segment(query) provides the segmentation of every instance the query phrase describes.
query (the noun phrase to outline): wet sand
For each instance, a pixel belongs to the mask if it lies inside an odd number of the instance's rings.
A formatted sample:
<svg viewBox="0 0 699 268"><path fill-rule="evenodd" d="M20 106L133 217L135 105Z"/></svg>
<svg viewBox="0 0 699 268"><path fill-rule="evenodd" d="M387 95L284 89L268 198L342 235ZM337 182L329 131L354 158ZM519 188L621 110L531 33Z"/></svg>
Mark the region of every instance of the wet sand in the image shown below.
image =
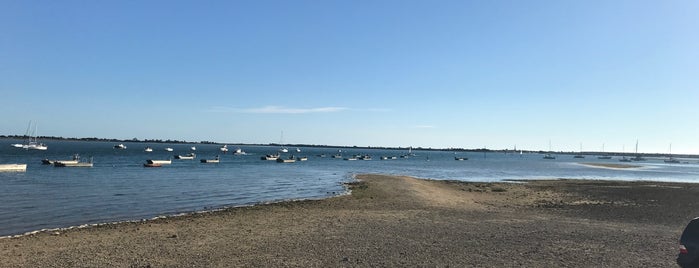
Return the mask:
<svg viewBox="0 0 699 268"><path fill-rule="evenodd" d="M352 194L323 200L285 202L141 222L114 224L0 239L0 267L358 267L369 266L490 267L673 267L677 251L677 240L685 224L697 214L699 185L674 183L593 181L572 180L533 181L525 183L474 183L422 180L396 176L362 175L359 182L351 184Z"/></svg>

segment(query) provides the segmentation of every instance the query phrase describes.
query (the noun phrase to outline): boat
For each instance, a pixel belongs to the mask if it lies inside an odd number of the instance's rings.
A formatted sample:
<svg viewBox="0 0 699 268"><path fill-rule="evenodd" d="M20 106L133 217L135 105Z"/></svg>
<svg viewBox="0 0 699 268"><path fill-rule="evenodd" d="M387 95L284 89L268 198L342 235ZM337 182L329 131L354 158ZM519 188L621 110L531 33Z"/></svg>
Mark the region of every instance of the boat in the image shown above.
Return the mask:
<svg viewBox="0 0 699 268"><path fill-rule="evenodd" d="M283 131L281 131L280 142L281 143L279 143L281 147L280 146L279 152L282 153L288 153L288 148L284 147L283 144Z"/></svg>
<svg viewBox="0 0 699 268"><path fill-rule="evenodd" d="M149 159L145 161L147 164L162 165L167 164L171 164L172 160L171 159L165 160L155 160Z"/></svg>
<svg viewBox="0 0 699 268"><path fill-rule="evenodd" d="M623 157L618 160L621 162L631 162L631 159L630 159L625 156L621 156Z"/></svg>
<svg viewBox="0 0 699 268"><path fill-rule="evenodd" d="M75 163L79 162L80 157L78 154L74 154L71 160L55 160L43 159L42 162L43 165L52 165L56 162L69 163Z"/></svg>
<svg viewBox="0 0 699 268"><path fill-rule="evenodd" d="M344 158L344 160L350 161L354 161L359 160L354 156L352 157Z"/></svg>
<svg viewBox="0 0 699 268"><path fill-rule="evenodd" d="M123 144L117 144L119 145L114 145L113 148L116 149L120 149L124 150L122 149L128 149L126 148L128 147Z"/></svg>
<svg viewBox="0 0 699 268"><path fill-rule="evenodd" d="M317 157L324 158L326 157L326 154L318 154Z"/></svg>
<svg viewBox="0 0 699 268"><path fill-rule="evenodd" d="M224 145L218 149L225 154L226 153L229 151L227 147L227 145Z"/></svg>
<svg viewBox="0 0 699 268"><path fill-rule="evenodd" d="M469 159L466 157L455 157L453 158L457 161L464 161Z"/></svg>
<svg viewBox="0 0 699 268"><path fill-rule="evenodd" d="M93 167L93 160L94 159L90 158L89 162L81 162L79 158L77 162L69 161L71 162L67 162L57 161L53 163L54 167Z"/></svg>
<svg viewBox="0 0 699 268"><path fill-rule="evenodd" d="M241 148L236 148L234 152L234 155L246 155L246 151L245 153Z"/></svg>
<svg viewBox="0 0 699 268"><path fill-rule="evenodd" d="M635 152L636 156L633 158L630 159L633 161L643 161L647 160L644 158L639 154L638 153L638 140L636 141Z"/></svg>
<svg viewBox="0 0 699 268"><path fill-rule="evenodd" d="M308 157L304 156L300 156L302 157L297 157L297 160L300 161L307 161L308 159Z"/></svg>
<svg viewBox="0 0 699 268"><path fill-rule="evenodd" d="M596 157L599 159L610 159L613 158L609 155L606 155L605 150L605 145L603 142L602 147L602 153L603 155Z"/></svg>
<svg viewBox="0 0 699 268"><path fill-rule="evenodd" d="M362 160L372 160L372 157L369 155L360 155L356 157L357 159Z"/></svg>
<svg viewBox="0 0 699 268"><path fill-rule="evenodd" d="M169 147L168 147L164 149L166 150L165 151L171 152L175 150L174 149Z"/></svg>
<svg viewBox="0 0 699 268"><path fill-rule="evenodd" d="M386 156L382 156L381 155L380 160L387 160L390 159Z"/></svg>
<svg viewBox="0 0 699 268"><path fill-rule="evenodd" d="M297 161L293 155L286 158L278 158L275 160L279 163L293 163Z"/></svg>
<svg viewBox="0 0 699 268"><path fill-rule="evenodd" d="M672 145L671 143L670 145L669 154L669 158L664 160L665 163L679 163L681 162L673 157L672 156L672 151L671 153Z"/></svg>
<svg viewBox="0 0 699 268"><path fill-rule="evenodd" d="M295 148L296 152L301 152L300 148L296 148L296 150Z"/></svg>
<svg viewBox="0 0 699 268"><path fill-rule="evenodd" d="M29 133L31 129L32 122L30 120L27 130L25 134L28 138L26 143L22 144L12 144L11 146L15 147L16 148L22 148L28 150L47 150L48 148L45 144L38 142L36 134L37 132L37 124L34 124L34 130L33 130Z"/></svg>
<svg viewBox="0 0 699 268"><path fill-rule="evenodd" d="M162 164L148 163L144 163L143 166L146 167L162 167Z"/></svg>
<svg viewBox="0 0 699 268"><path fill-rule="evenodd" d="M557 158L550 153L548 153L544 155L543 159L555 159ZM549 140L549 152L553 151L551 149L551 140Z"/></svg>
<svg viewBox="0 0 699 268"><path fill-rule="evenodd" d="M340 159L344 158L343 157L341 153L341 150L338 150L338 153L331 156L333 158Z"/></svg>
<svg viewBox="0 0 699 268"><path fill-rule="evenodd" d="M188 153L190 154L182 155L175 155L175 159L187 160L191 160L195 158L197 156L193 153Z"/></svg>
<svg viewBox="0 0 699 268"><path fill-rule="evenodd" d="M190 147L191 152L192 151L196 151L196 147L195 146L191 146L193 147Z"/></svg>
<svg viewBox="0 0 699 268"><path fill-rule="evenodd" d="M143 150L146 152L153 152L153 149L151 147L147 147Z"/></svg>
<svg viewBox="0 0 699 268"><path fill-rule="evenodd" d="M574 155L574 158L585 158L585 157L582 153L582 143L580 143L580 152L578 154Z"/></svg>
<svg viewBox="0 0 699 268"><path fill-rule="evenodd" d="M26 170L26 164L0 164L0 172L25 172Z"/></svg>
<svg viewBox="0 0 699 268"><path fill-rule="evenodd" d="M281 156L278 154L268 154L266 155L261 157L261 160L268 160L272 161L276 160Z"/></svg>
<svg viewBox="0 0 699 268"><path fill-rule="evenodd" d="M200 162L203 163L218 163L220 162L218 154L214 159L201 159Z"/></svg>

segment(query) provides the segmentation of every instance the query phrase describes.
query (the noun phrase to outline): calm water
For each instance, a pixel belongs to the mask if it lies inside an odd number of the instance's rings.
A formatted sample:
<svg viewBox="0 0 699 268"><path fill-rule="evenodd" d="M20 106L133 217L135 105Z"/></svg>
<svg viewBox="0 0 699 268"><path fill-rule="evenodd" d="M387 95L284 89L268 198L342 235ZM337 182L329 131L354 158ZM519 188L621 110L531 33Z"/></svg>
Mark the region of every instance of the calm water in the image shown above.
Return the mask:
<svg viewBox="0 0 699 268"><path fill-rule="evenodd" d="M0 140L0 163L28 163L27 172L0 172L0 236L18 234L39 229L66 227L85 224L144 219L157 216L282 200L322 198L344 193L343 182L351 181L354 174L367 173L398 174L426 178L472 181L498 181L508 179L545 179L562 178L699 182L699 164L696 159L684 164L665 164L660 158L638 163L644 167L632 170L615 170L583 166L577 162L600 162L619 163L617 159L601 160L589 156L585 159L575 159L569 155L559 155L557 160L544 160L540 154L460 153L455 156L470 158L466 161L455 161L453 152L413 151L417 155L408 159L380 160L380 155L399 156L406 151L343 149L343 156L362 153L374 156L372 161L347 161L330 158L338 149L300 148L303 152L294 154L310 157L308 161L286 164L260 160L260 156L277 151L277 147L257 146L242 146L248 155L238 156L221 154L218 145L196 145L197 160L173 160L173 164L158 168L145 168L141 165L148 159L168 159L174 154L187 154L192 145L180 144L160 144L126 143L127 150L113 150L114 143L54 141L48 142L49 151L28 151L11 147L15 140ZM76 152L85 158L94 157L94 168L58 168L41 164L41 159L69 159ZM222 158L220 164L201 164L199 159L210 159L219 154ZM155 152L145 153L144 146L151 146ZM165 152L164 147L174 148L174 152ZM229 146L231 152L237 147ZM317 157L325 153L325 158Z"/></svg>

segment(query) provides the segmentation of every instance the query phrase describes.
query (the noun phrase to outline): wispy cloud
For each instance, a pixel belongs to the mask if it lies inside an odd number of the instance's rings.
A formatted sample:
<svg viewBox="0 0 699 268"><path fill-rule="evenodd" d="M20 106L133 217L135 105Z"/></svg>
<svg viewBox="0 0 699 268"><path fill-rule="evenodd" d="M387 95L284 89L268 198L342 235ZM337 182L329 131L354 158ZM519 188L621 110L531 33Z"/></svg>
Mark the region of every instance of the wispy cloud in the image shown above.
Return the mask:
<svg viewBox="0 0 699 268"><path fill-rule="evenodd" d="M218 107L213 107L208 110L209 112L230 113L239 113L262 114L298 114L321 113L327 113L340 112L349 109L344 107L327 107L305 108L293 108L281 106L267 106L255 108L237 108L217 106Z"/></svg>
<svg viewBox="0 0 699 268"><path fill-rule="evenodd" d="M424 129L432 129L437 127L430 125L417 125L412 127L415 127L413 128Z"/></svg>

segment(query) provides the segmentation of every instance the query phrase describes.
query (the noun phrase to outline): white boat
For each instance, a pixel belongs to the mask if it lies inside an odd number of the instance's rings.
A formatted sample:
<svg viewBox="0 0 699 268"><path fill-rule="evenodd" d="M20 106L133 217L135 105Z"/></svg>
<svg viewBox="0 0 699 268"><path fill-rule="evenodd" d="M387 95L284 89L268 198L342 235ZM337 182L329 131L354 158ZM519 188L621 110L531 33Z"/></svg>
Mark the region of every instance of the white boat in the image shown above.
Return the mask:
<svg viewBox="0 0 699 268"><path fill-rule="evenodd" d="M464 161L469 159L466 157L455 157L455 160L458 161Z"/></svg>
<svg viewBox="0 0 699 268"><path fill-rule="evenodd" d="M48 148L45 144L34 141L35 142L31 142L28 144L23 146L24 149L31 150L47 150Z"/></svg>
<svg viewBox="0 0 699 268"><path fill-rule="evenodd" d="M146 152L153 152L153 149L151 147L147 147L143 150Z"/></svg>
<svg viewBox="0 0 699 268"><path fill-rule="evenodd" d="M296 148L296 152L301 152L300 148Z"/></svg>
<svg viewBox="0 0 699 268"><path fill-rule="evenodd" d="M165 160L155 160L149 159L145 161L149 164L152 164L161 165L166 164L171 164L172 160L171 159Z"/></svg>
<svg viewBox="0 0 699 268"><path fill-rule="evenodd" d="M0 164L0 172L25 172L26 170L26 164Z"/></svg>
<svg viewBox="0 0 699 268"><path fill-rule="evenodd" d="M246 151L245 153L241 148L237 148L236 150L235 148L234 155L246 155Z"/></svg>
<svg viewBox="0 0 699 268"><path fill-rule="evenodd" d="M276 160L281 156L278 154L268 154L266 155L261 157L261 160L268 160L272 161Z"/></svg>
<svg viewBox="0 0 699 268"><path fill-rule="evenodd" d="M203 163L219 163L220 161L218 154L214 159L201 159L200 162Z"/></svg>
<svg viewBox="0 0 699 268"><path fill-rule="evenodd" d="M37 127L36 123L34 126L34 130L32 130L30 134L32 123L30 120L26 133L25 131L25 137L26 135L27 139L26 143L21 144L19 143L10 145L16 148L21 148L29 150L47 150L48 148L45 144L38 142L36 135L37 131Z"/></svg>
<svg viewBox="0 0 699 268"><path fill-rule="evenodd" d="M196 147L194 146L193 146L189 148L191 149L189 150L196 151Z"/></svg>
<svg viewBox="0 0 699 268"><path fill-rule="evenodd" d="M187 160L191 160L195 158L197 156L193 153L190 153L186 155L175 155L175 159Z"/></svg>
<svg viewBox="0 0 699 268"><path fill-rule="evenodd" d="M223 146L219 148L220 151L224 153L226 153L230 150L227 148L227 145L223 145Z"/></svg>
<svg viewBox="0 0 699 268"><path fill-rule="evenodd" d="M78 163L80 158L79 154L74 154L71 160L54 160L44 159L42 160L42 164L47 165L52 165L57 162L67 163L71 164Z"/></svg>
<svg viewBox="0 0 699 268"><path fill-rule="evenodd" d="M37 124L34 124L35 128L31 135L29 139L29 142L23 146L24 149L31 150L47 150L48 148L45 144L38 142L36 134L37 132Z"/></svg>
<svg viewBox="0 0 699 268"><path fill-rule="evenodd" d="M669 158L664 160L665 163L680 163L680 161L676 159L672 156L672 151L671 153L672 148L672 144L670 144L669 154Z"/></svg>
<svg viewBox="0 0 699 268"><path fill-rule="evenodd" d="M287 158L278 158L275 160L279 163L292 163L296 162L296 158L295 160L294 156L290 156Z"/></svg>
<svg viewBox="0 0 699 268"><path fill-rule="evenodd" d="M300 161L307 161L308 159L308 157L304 156L300 157L297 157L297 160Z"/></svg>
<svg viewBox="0 0 699 268"><path fill-rule="evenodd" d="M116 149L120 149L124 150L122 149L128 149L126 148L128 147L123 144L117 144L119 145L114 145L114 147L112 148Z"/></svg>
<svg viewBox="0 0 699 268"><path fill-rule="evenodd" d="M174 149L169 147L168 147L164 149L166 150L165 151L171 152L175 150Z"/></svg>
<svg viewBox="0 0 699 268"><path fill-rule="evenodd" d="M283 144L283 131L281 131L280 141L281 149L280 147L279 152L284 153L288 153L288 148L284 147Z"/></svg>
<svg viewBox="0 0 699 268"><path fill-rule="evenodd" d="M72 161L66 162L61 161L57 161L53 163L54 167L93 167L93 160L91 157L89 162L81 162L78 158L78 161L76 162Z"/></svg>

